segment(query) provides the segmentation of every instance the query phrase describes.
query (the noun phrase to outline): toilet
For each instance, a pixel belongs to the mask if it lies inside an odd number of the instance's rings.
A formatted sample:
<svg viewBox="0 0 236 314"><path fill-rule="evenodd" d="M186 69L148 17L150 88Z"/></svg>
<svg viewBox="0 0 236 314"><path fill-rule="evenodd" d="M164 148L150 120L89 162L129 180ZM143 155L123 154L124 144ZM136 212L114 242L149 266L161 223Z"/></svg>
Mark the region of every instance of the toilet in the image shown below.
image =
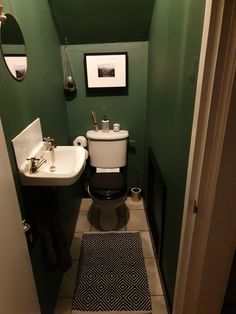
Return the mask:
<svg viewBox="0 0 236 314"><path fill-rule="evenodd" d="M107 132L89 130L86 135L88 142L88 148L90 160L90 164L94 170L89 181L88 188L88 193L93 201L94 207L99 209L100 217L100 227L104 230L115 230L118 224L118 219L116 210L124 201L127 191L126 181L122 171L127 163L127 145L129 133L125 130L121 130L117 132L110 130Z"/></svg>

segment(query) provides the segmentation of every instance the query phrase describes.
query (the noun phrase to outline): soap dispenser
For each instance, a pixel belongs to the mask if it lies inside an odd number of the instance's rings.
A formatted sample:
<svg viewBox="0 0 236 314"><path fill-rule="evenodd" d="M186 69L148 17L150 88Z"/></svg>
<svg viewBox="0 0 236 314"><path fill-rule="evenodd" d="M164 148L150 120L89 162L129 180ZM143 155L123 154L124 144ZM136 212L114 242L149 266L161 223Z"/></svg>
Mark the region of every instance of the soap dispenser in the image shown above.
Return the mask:
<svg viewBox="0 0 236 314"><path fill-rule="evenodd" d="M102 121L102 132L109 132L109 121L106 115L104 115L104 117Z"/></svg>

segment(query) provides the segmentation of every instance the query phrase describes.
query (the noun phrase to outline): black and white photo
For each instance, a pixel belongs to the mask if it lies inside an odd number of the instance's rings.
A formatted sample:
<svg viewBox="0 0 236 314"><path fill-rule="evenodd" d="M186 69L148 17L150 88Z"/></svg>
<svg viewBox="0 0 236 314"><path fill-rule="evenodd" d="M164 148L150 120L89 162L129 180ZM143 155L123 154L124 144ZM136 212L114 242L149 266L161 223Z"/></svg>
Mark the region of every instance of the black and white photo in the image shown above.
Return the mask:
<svg viewBox="0 0 236 314"><path fill-rule="evenodd" d="M127 88L127 53L96 53L92 54L84 54L85 68L85 74L87 86L88 89L93 89L116 88Z"/></svg>

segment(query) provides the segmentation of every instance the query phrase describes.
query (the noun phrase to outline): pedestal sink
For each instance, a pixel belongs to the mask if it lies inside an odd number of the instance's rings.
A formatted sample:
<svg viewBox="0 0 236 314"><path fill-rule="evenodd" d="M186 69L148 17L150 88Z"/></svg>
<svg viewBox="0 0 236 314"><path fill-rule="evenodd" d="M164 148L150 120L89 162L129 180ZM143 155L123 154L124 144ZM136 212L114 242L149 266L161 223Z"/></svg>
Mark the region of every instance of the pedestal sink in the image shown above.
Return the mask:
<svg viewBox="0 0 236 314"><path fill-rule="evenodd" d="M30 171L31 161L26 161L19 170L20 181L22 185L35 186L67 186L75 183L82 173L85 167L86 160L85 155L85 151L83 147L77 146L57 146L54 150L54 158L52 158L52 151L45 151L42 158L46 159L46 162L42 164L36 172L32 173ZM52 165L56 167L54 172L50 171L50 168Z"/></svg>

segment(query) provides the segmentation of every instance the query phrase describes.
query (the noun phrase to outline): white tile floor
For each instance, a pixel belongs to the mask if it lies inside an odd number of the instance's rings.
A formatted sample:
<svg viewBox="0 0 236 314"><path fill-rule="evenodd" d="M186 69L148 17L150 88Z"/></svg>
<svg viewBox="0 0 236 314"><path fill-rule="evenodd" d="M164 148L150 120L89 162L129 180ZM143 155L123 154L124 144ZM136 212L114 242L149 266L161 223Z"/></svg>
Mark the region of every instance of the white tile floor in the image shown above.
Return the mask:
<svg viewBox="0 0 236 314"><path fill-rule="evenodd" d="M167 311L160 280L155 259L148 227L144 210L143 201L137 202L132 202L131 198L127 197L123 211L120 213L120 217L121 222L119 226L119 230L134 231L140 231L148 279L149 288L151 296L152 308L152 314L167 314ZM74 236L71 247L71 254L73 261L73 265L65 274L63 278L58 297L56 308L54 314L71 314L71 307L76 276L82 236L84 232L99 230L98 217L96 211L94 213L91 199L86 198L82 200L78 219Z"/></svg>

